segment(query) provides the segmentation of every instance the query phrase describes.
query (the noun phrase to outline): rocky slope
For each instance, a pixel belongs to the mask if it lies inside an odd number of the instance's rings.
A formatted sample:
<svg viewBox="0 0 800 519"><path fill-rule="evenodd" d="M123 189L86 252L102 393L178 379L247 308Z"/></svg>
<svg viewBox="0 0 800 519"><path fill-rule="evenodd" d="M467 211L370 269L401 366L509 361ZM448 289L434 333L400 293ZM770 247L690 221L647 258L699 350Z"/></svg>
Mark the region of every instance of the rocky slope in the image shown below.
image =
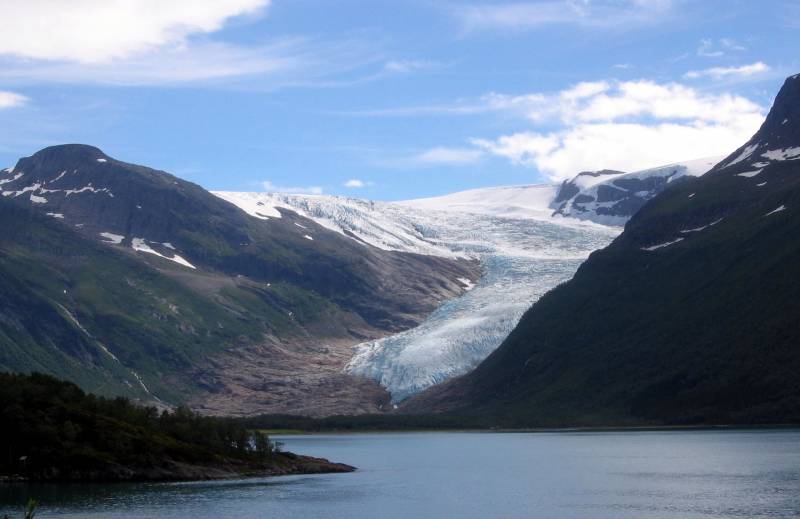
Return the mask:
<svg viewBox="0 0 800 519"><path fill-rule="evenodd" d="M189 400L197 407L213 412L288 411L298 408L310 413L376 410L384 403L385 393L374 383L341 373L355 343L415 326L444 300L465 292L462 279L477 280L480 267L471 261L383 250L332 231L292 211L281 209L279 218L257 218L197 186L161 171L119 161L88 145L66 145L47 148L0 172L0 213L7 229L0 236L0 369L16 371L40 370L75 380L89 390L171 403Z"/></svg>
<svg viewBox="0 0 800 519"><path fill-rule="evenodd" d="M668 186L628 222L624 232L608 247L591 255L571 280L546 294L528 311L504 343L470 374L432 389L407 403L406 411L449 411L482 416L489 422L522 425L770 423L800 421L800 386L796 379L800 364L800 329L796 326L800 311L797 294L800 289L800 243L794 238L800 235L800 75L786 80L762 128L744 145L703 176Z"/></svg>

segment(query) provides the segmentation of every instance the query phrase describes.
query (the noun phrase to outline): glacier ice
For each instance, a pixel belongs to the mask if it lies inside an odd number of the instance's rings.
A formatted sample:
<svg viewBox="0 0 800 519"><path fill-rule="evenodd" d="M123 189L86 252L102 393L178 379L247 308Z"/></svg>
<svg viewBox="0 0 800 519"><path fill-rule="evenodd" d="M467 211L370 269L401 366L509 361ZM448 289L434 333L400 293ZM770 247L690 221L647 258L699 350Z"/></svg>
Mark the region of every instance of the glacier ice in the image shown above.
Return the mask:
<svg viewBox="0 0 800 519"><path fill-rule="evenodd" d="M550 202L555 194L555 186L541 185L477 189L440 197L391 203L321 195L294 195L270 193L222 193L218 195L249 211L280 217L278 208L292 210L325 227L369 245L384 249L452 257L480 258L484 274L474 287L457 280L466 289L461 297L445 302L420 325L402 333L358 345L345 371L374 379L390 391L395 402L454 376L467 372L496 348L514 327L525 310L548 290L571 277L590 252L606 245L620 232L619 228L551 216Z"/></svg>

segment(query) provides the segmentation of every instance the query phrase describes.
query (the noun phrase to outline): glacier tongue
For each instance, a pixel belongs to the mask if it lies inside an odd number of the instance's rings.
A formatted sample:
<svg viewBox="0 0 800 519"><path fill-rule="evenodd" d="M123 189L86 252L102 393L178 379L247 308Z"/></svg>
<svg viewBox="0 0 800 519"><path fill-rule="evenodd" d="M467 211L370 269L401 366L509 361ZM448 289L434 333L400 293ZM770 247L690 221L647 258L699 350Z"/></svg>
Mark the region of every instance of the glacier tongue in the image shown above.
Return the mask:
<svg viewBox="0 0 800 519"><path fill-rule="evenodd" d="M532 303L556 285L572 277L580 263L593 251L606 245L619 233L621 229L589 224L577 224L564 219L533 219L529 217L497 216L488 213L436 212L409 207L407 216L435 229L442 243L481 259L484 275L475 287L459 298L446 302L418 327L389 337L360 344L346 371L374 379L390 391L395 403L446 379L466 373L498 347Z"/></svg>
<svg viewBox="0 0 800 519"><path fill-rule="evenodd" d="M471 369L498 347L532 303L553 287L570 278L589 253L608 244L622 229L551 216L550 202L555 194L556 187L539 185L480 189L439 197L394 203L376 202L334 196L263 193L214 193L262 219L281 218L279 208L294 211L327 228L381 249L453 257L480 258L485 275L473 287L461 280L455 280L464 286L464 295L445 303L418 327L396 335L358 345L345 371L376 380L390 391L395 402ZM306 232L298 226L298 233Z"/></svg>

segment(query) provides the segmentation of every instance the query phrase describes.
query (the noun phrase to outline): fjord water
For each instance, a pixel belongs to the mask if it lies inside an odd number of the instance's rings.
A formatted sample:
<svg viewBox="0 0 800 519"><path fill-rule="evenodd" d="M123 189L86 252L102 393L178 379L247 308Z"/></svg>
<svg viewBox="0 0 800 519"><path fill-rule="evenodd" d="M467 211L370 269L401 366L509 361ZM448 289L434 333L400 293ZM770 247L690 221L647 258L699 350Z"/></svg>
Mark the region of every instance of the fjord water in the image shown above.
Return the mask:
<svg viewBox="0 0 800 519"><path fill-rule="evenodd" d="M777 430L773 431L703 431L559 433L429 433L317 435L281 437L287 449L358 465L359 471L349 474L303 476L229 481L150 484L0 486L0 512L19 512L6 506L33 496L43 504L39 517L96 518L190 517L194 519L287 517L310 518L506 517L639 518L789 517L800 514L800 430Z"/></svg>

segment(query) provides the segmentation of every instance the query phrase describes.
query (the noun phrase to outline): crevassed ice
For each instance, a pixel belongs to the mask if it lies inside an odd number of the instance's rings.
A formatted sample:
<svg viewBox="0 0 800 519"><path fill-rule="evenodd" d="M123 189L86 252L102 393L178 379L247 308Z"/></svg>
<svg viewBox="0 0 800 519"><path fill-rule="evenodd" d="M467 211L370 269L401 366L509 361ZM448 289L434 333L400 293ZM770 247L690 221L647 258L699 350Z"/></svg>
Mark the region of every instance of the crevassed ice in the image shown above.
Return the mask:
<svg viewBox="0 0 800 519"><path fill-rule="evenodd" d="M548 200L542 199L542 207L512 208L498 199L496 208L466 204L462 197L440 199L442 211L437 211L432 200L394 205L386 210L402 215L400 220L411 223L421 234L421 238L438 247L445 247L461 255L480 258L485 274L473 287L462 279L456 279L465 289L465 294L442 305L418 327L392 336L360 344L345 371L374 379L390 391L395 403L438 383L469 371L499 346L531 304L554 286L570 278L590 252L607 245L621 229L546 217Z"/></svg>

